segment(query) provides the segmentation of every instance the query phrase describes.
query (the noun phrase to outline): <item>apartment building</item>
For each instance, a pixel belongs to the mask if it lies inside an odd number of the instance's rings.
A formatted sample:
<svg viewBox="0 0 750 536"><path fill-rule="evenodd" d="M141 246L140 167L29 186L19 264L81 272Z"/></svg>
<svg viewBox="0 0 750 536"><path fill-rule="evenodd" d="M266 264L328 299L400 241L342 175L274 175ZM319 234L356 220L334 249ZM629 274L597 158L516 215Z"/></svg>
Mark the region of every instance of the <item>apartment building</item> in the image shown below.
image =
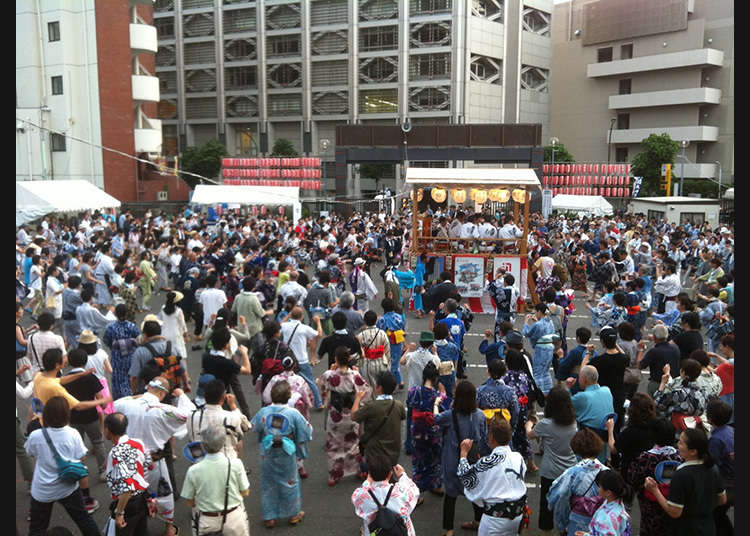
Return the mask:
<svg viewBox="0 0 750 536"><path fill-rule="evenodd" d="M154 178L132 159L102 148L113 149L128 155L154 159L162 153L161 121L156 118L157 104L160 100L159 81L154 71L157 48L157 33L153 23L153 0L108 0L104 2L92 0L18 0L16 9L16 180L51 180L86 179L122 201L157 200L165 179ZM171 180L173 198L187 199L188 188L181 180Z"/></svg>
<svg viewBox="0 0 750 536"><path fill-rule="evenodd" d="M215 138L222 140L231 156L268 154L277 138L289 139L300 153L321 156L327 164L325 190L334 191L335 127L341 124L395 124L408 120L413 124L489 122L542 123L546 137L552 45L551 32L552 0L156 0L154 18L159 38L156 68L162 99L159 105L165 154L172 155ZM375 182L365 177L357 181L359 191L375 191ZM379 186L394 186L387 181Z"/></svg>
<svg viewBox="0 0 750 536"><path fill-rule="evenodd" d="M720 166L724 184L734 182L734 3L729 0L572 0L555 5L553 20L553 67L550 83L550 130L579 161L605 161L630 162L642 149L641 141L652 133L668 133L673 140L687 143L684 178L707 178L718 180ZM682 176L682 150L675 159L675 177Z"/></svg>

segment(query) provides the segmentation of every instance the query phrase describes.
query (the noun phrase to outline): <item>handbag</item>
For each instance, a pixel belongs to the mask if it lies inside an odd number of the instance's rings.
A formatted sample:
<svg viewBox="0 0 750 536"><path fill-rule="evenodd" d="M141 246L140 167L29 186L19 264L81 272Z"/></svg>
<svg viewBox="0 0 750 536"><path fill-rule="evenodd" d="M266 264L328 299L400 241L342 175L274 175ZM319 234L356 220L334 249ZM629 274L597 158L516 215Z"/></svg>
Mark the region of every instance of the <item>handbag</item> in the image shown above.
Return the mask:
<svg viewBox="0 0 750 536"><path fill-rule="evenodd" d="M639 368L628 367L625 369L623 383L630 385L639 385L641 378L641 372Z"/></svg>
<svg viewBox="0 0 750 536"><path fill-rule="evenodd" d="M88 469L81 461L73 461L62 458L54 446L45 427L41 429L49 446L52 451L59 469L61 479L66 482L71 483L77 482L88 475Z"/></svg>
<svg viewBox="0 0 750 536"><path fill-rule="evenodd" d="M360 456L364 456L366 444L370 439L376 435L387 421L395 405L395 399L393 399L390 407L385 417L380 423L372 432L361 438L358 444Z"/></svg>
<svg viewBox="0 0 750 536"><path fill-rule="evenodd" d="M571 509L575 513L588 517L593 517L594 514L604 501L604 497L598 494L594 496L586 497L587 494L596 481L594 479L582 496L572 496L570 500Z"/></svg>
<svg viewBox="0 0 750 536"><path fill-rule="evenodd" d="M231 471L231 461L227 457L228 463L228 469L225 493L224 507L223 511L221 528L217 531L206 532L201 536L223 536L223 527L226 521L227 514L228 498L228 492L229 482Z"/></svg>
<svg viewBox="0 0 750 536"><path fill-rule="evenodd" d="M480 459L479 450L476 441L472 445L472 446L467 456L467 460L470 464L474 464ZM452 415L453 423L457 441L459 448L459 459L461 458L460 453L461 437L460 437L458 421L456 413L454 408L452 411Z"/></svg>

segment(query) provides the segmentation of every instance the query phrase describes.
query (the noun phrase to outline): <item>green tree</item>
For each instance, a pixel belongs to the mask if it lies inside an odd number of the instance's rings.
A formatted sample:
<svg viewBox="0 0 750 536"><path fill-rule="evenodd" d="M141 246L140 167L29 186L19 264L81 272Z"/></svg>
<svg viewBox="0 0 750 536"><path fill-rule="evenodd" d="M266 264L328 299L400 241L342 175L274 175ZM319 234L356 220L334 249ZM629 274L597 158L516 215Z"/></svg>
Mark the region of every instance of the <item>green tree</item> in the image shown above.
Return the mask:
<svg viewBox="0 0 750 536"><path fill-rule="evenodd" d="M667 195L664 191L660 190L661 174L661 165L674 162L674 158L679 149L679 144L666 133L661 134L652 134L641 142L645 149L634 157L631 168L633 176L643 176L640 197ZM672 184L675 184L676 170L673 165L672 176Z"/></svg>
<svg viewBox="0 0 750 536"><path fill-rule="evenodd" d="M181 170L201 175L205 177L213 179L217 177L222 167L222 159L228 155L226 148L219 140L211 140L200 146L188 147L184 152L180 160L180 164ZM182 175L182 177L193 189L197 184L201 183L201 179L188 175Z"/></svg>
<svg viewBox="0 0 750 536"><path fill-rule="evenodd" d="M271 156L278 157L295 157L299 156L299 154L290 140L284 138L280 138L275 141L272 149Z"/></svg>
<svg viewBox="0 0 750 536"><path fill-rule="evenodd" d="M379 190L379 182L385 175L393 170L393 164L375 163L369 163L360 165L360 177L365 178L374 179L376 184L376 190Z"/></svg>
<svg viewBox="0 0 750 536"><path fill-rule="evenodd" d="M556 143L554 151L554 163L575 162L575 158L572 156L564 145L560 143ZM544 146L544 163L552 163L552 145Z"/></svg>

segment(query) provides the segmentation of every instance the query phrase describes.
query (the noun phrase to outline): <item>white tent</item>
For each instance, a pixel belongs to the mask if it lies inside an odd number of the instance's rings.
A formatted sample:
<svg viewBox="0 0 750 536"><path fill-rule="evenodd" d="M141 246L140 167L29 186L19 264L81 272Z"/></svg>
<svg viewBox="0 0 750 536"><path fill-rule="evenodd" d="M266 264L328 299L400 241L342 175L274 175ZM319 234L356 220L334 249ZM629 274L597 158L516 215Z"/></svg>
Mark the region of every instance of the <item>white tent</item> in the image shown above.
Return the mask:
<svg viewBox="0 0 750 536"><path fill-rule="evenodd" d="M733 188L728 188L725 192L723 196L724 199L729 199L733 200L734 198L734 188L732 187Z"/></svg>
<svg viewBox="0 0 750 536"><path fill-rule="evenodd" d="M202 205L215 205L224 203L236 205L291 205L293 209L293 220L295 224L301 217L301 203L299 199L299 187L279 187L236 185L197 185L189 202Z"/></svg>
<svg viewBox="0 0 750 536"><path fill-rule="evenodd" d="M16 181L16 226L32 221L52 212L78 212L108 208L117 208L121 207L121 202L86 180L52 180L48 181Z"/></svg>
<svg viewBox="0 0 750 536"><path fill-rule="evenodd" d="M581 212L597 216L614 214L612 205L601 196L575 195L560 194L552 198L552 210L577 212Z"/></svg>

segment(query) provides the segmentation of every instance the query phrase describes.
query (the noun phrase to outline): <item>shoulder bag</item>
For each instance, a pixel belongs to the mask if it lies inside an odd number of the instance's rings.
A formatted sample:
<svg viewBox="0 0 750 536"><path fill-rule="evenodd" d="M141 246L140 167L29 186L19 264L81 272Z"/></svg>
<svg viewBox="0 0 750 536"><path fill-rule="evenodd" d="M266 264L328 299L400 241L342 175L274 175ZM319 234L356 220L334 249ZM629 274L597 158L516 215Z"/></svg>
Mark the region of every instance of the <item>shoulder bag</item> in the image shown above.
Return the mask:
<svg viewBox="0 0 750 536"><path fill-rule="evenodd" d="M222 522L221 527L218 531L214 531L203 533L203 536L223 536L223 528L226 521L227 514L228 498L228 494L229 482L231 471L231 461L227 456L228 466L228 470L226 484L225 493L224 508L222 514Z"/></svg>
<svg viewBox="0 0 750 536"><path fill-rule="evenodd" d="M87 476L88 476L88 469L81 461L73 461L62 458L54 446L47 432L46 428L42 428L42 432L55 458L60 474L60 478L67 483L74 483Z"/></svg>
<svg viewBox="0 0 750 536"><path fill-rule="evenodd" d="M395 399L393 399L391 406L383 420L380 423L372 432L362 437L359 442L359 451L361 456L364 456L365 453L366 443L376 435L384 425L387 421L395 405Z"/></svg>
<svg viewBox="0 0 750 536"><path fill-rule="evenodd" d="M592 517L596 511L604 502L604 497L598 494L593 496L587 497L586 495L596 482L595 477L589 486L582 496L572 496L570 499L571 510L575 513L588 517Z"/></svg>

